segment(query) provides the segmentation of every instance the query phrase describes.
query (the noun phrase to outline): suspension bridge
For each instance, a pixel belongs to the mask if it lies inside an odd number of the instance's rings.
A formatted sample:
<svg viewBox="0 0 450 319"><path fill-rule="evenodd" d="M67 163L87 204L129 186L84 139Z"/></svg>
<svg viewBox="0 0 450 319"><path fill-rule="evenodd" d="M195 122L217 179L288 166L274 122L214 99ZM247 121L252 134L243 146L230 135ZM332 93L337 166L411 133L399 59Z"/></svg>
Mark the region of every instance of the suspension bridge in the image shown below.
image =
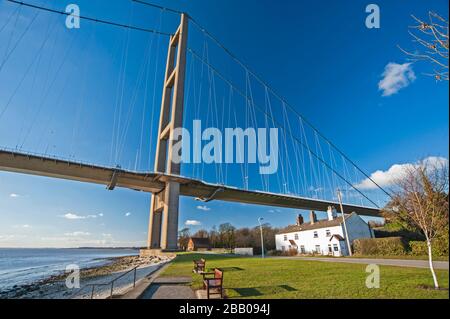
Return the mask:
<svg viewBox="0 0 450 319"><path fill-rule="evenodd" d="M106 36L107 28L116 29L126 33L123 42L112 40L117 60L120 67L114 82L105 87L105 92L115 85L116 90L102 101L97 77L111 68L108 59L101 59L104 66L91 75L88 69L101 62L97 61L85 66L73 66L72 72L85 74L78 104L71 100L65 112L75 111L64 120L65 113L59 114L57 107L61 108L61 97L67 89L67 79L73 75L61 71L76 59L70 56L77 35L71 37L67 48L57 49L58 41L70 31L61 29L59 35L53 35L62 15L69 16L65 11L19 1L7 0L6 4L9 14L0 27L0 35L8 30L14 34L9 37L4 57L0 59L0 81L6 81L1 72L13 71L16 76L0 93L0 155L0 171L34 175L104 185L109 191L119 187L152 194L148 235L148 249L177 250L179 196L188 196L202 202L217 200L307 210L326 211L329 206L339 207L335 191L340 189L344 198L343 210L369 216L380 216L380 207L389 194L284 99L188 14L137 0L130 1L131 5L150 7L160 12L152 16L156 24L151 28L133 25L133 18L126 23L80 15L76 17L93 25L86 31L88 39L94 43L94 37ZM192 130L191 121L201 119L209 126L223 130L229 127L277 128L280 132L278 155L280 168L275 174L261 175L252 163L178 163L173 160L177 141L174 131L181 127ZM100 135L97 142L95 138L83 138L87 120L84 116L107 122L104 113L86 106L105 103L110 119L112 136ZM31 56L17 53L28 34L35 28L44 36L34 45ZM145 37L133 41L142 45L140 62L133 65L130 48L133 37ZM162 16L168 13L173 14L178 21L172 31L163 30ZM76 151L83 148L90 149L84 153L104 163L90 164L76 158ZM7 138L1 127L7 127L7 122L17 123L18 131ZM43 81L42 87L35 90L41 95L29 96L24 88L27 80L31 85L30 93ZM88 53L86 41L80 46L81 54L88 60L94 53ZM48 154L59 149L67 154L67 158ZM19 18L26 11L30 18L21 23ZM36 21L43 14L45 23L40 24ZM213 55L216 51L223 58L215 60ZM63 136L64 142L57 145L59 135ZM45 63L46 55L50 54L47 70ZM57 55L63 57L59 65L56 60ZM12 63L17 55L20 65ZM159 67L165 57L165 68ZM107 151L102 145L110 145ZM49 43L53 38L53 48ZM104 82L111 78L106 76Z"/></svg>

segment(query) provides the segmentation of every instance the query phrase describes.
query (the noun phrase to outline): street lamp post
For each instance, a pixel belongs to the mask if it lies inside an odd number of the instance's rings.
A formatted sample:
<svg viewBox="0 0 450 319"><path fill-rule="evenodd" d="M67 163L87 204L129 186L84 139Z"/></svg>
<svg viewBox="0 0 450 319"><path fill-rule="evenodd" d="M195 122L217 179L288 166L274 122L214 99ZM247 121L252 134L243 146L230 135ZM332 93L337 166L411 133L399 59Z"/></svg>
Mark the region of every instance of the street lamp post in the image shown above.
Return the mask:
<svg viewBox="0 0 450 319"><path fill-rule="evenodd" d="M264 250L263 235L262 223L260 223L264 220L261 216L258 220L260 226L261 240L262 254L262 258L265 258L264 254Z"/></svg>
<svg viewBox="0 0 450 319"><path fill-rule="evenodd" d="M348 252L349 252L349 256L352 256L352 251L350 241L348 235L346 224L345 216L342 201L342 197L341 193L339 189L337 189L337 194L340 206L340 208L342 216L343 223L345 235L346 240L347 244Z"/></svg>

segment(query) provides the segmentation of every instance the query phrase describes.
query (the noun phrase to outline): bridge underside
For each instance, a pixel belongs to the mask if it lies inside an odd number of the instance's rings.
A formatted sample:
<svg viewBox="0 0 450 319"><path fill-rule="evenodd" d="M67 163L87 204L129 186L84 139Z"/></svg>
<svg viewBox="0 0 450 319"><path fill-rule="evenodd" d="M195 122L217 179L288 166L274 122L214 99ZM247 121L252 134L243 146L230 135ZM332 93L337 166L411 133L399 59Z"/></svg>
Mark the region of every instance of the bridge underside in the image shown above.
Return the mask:
<svg viewBox="0 0 450 319"><path fill-rule="evenodd" d="M156 194L163 193L168 182L180 183L180 195L194 197L204 201L215 200L298 209L322 211L326 211L329 205L338 208L339 203L330 201L311 199L297 196L269 193L258 191L248 191L226 186L216 185L184 177L154 173L140 173L105 167L68 161L46 157L25 154L16 152L0 150L0 171L4 171L56 178L105 185L108 189L112 190L116 187L126 188ZM381 216L380 210L376 208L344 204L343 207L345 212L355 212L361 215L372 216Z"/></svg>

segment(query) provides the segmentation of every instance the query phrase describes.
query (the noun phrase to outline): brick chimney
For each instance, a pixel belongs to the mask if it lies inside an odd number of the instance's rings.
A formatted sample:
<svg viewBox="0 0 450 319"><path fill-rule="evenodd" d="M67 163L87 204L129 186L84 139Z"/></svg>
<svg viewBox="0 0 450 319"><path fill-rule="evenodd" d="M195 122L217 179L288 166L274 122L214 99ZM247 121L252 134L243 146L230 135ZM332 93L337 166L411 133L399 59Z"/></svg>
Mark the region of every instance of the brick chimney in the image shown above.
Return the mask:
<svg viewBox="0 0 450 319"><path fill-rule="evenodd" d="M299 226L303 224L304 222L303 216L300 214L299 214L296 219L296 225Z"/></svg>
<svg viewBox="0 0 450 319"><path fill-rule="evenodd" d="M328 219L329 221L333 220L337 217L337 213L335 207L331 206L329 206L327 211Z"/></svg>
<svg viewBox="0 0 450 319"><path fill-rule="evenodd" d="M311 211L310 214L310 219L311 225L312 225L317 222L317 216L315 212L313 211Z"/></svg>

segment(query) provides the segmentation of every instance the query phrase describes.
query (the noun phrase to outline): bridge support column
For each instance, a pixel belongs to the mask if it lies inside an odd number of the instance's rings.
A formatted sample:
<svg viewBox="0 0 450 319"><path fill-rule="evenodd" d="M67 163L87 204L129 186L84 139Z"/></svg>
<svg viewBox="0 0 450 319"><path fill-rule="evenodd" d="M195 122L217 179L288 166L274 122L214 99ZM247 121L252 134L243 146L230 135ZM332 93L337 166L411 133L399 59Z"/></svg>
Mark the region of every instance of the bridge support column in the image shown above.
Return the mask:
<svg viewBox="0 0 450 319"><path fill-rule="evenodd" d="M160 202L161 204L160 197L162 195L152 195L151 201L150 214L147 249L161 249L161 233L162 221L163 209L160 208Z"/></svg>
<svg viewBox="0 0 450 319"><path fill-rule="evenodd" d="M179 183L171 182L167 182L166 187L164 204L163 221L161 235L161 248L168 250L174 250L178 249L178 225L179 203L179 191L180 187Z"/></svg>
<svg viewBox="0 0 450 319"><path fill-rule="evenodd" d="M182 128L183 122L184 94L184 89L186 66L186 59L188 28L188 16L182 13L180 25L174 35L170 37L162 99L157 147L155 158L155 172L158 173L172 175L180 175L180 164L173 161L173 144L179 142L179 140L174 140L173 135L175 128ZM178 222L180 187L179 183L173 182L166 182L163 193L152 196L152 201L150 211L150 216L148 242L148 249L160 248L164 250L176 250L178 247Z"/></svg>

